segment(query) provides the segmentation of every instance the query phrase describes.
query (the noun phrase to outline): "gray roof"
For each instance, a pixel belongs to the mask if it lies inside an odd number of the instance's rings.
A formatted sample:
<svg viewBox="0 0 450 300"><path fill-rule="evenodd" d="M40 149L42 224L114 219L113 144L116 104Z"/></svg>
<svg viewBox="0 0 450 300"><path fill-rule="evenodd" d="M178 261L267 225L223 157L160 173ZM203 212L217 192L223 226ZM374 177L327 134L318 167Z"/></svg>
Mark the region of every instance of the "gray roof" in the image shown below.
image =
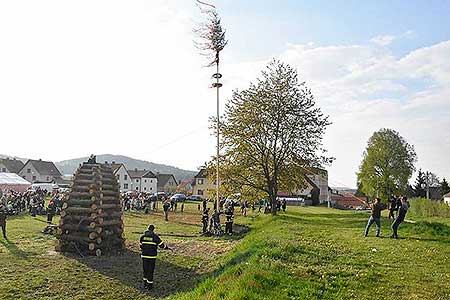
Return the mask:
<svg viewBox="0 0 450 300"><path fill-rule="evenodd" d="M157 186L161 187L166 185L170 178L174 178L173 179L177 185L177 183L176 179L173 174L157 174L157 176L156 176L158 180L157 182Z"/></svg>
<svg viewBox="0 0 450 300"><path fill-rule="evenodd" d="M109 167L113 170L114 173L116 173L119 168L124 164L120 163L105 163L104 165L108 166Z"/></svg>
<svg viewBox="0 0 450 300"><path fill-rule="evenodd" d="M21 160L5 158L6 159L0 159L0 162L4 164L9 171L9 172L13 173L17 173L23 168L24 164Z"/></svg>
<svg viewBox="0 0 450 300"><path fill-rule="evenodd" d="M33 166L40 175L48 175L56 177L58 177L63 176L53 162L48 161L36 160L28 160L26 164L24 166L29 163Z"/></svg>
<svg viewBox="0 0 450 300"><path fill-rule="evenodd" d="M151 171L147 170L138 170L134 169L136 170L129 170L128 172L131 178L157 178Z"/></svg>

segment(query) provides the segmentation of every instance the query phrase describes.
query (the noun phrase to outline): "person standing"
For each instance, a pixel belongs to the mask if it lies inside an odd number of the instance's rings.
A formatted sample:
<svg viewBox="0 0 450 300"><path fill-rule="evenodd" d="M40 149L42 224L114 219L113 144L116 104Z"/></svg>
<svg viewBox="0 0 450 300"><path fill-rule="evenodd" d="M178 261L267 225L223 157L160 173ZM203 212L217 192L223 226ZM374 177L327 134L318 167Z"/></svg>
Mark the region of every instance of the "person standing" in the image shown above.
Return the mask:
<svg viewBox="0 0 450 300"><path fill-rule="evenodd" d="M396 208L396 199L393 197L392 197L389 202L389 212L388 219L391 219L392 216L392 219L395 219L394 214L394 212Z"/></svg>
<svg viewBox="0 0 450 300"><path fill-rule="evenodd" d="M401 205L398 210L397 216L393 223L391 227L393 232L391 237L397 239L398 237L398 233L397 233L399 225L405 220L405 217L409 207L407 200L407 196L406 198L405 196L401 198Z"/></svg>
<svg viewBox="0 0 450 300"><path fill-rule="evenodd" d="M232 229L233 227L233 222L234 218L232 206L229 206L225 211L225 215L226 219L225 224L225 234L232 235L233 231Z"/></svg>
<svg viewBox="0 0 450 300"><path fill-rule="evenodd" d="M140 239L141 256L143 265L143 278L144 288L151 289L153 288L153 279L157 254L157 248L159 247L162 249L169 249L169 247L163 243L158 235L154 231L155 228L154 225L150 224L147 231L146 230Z"/></svg>
<svg viewBox="0 0 450 300"><path fill-rule="evenodd" d="M381 216L381 212L383 209L383 207L379 198L375 198L375 202L371 205L371 214L367 223L364 236L367 237L368 235L369 230L373 223L375 223L377 228L376 229L376 236L379 237L381 228L381 220L380 222Z"/></svg>
<svg viewBox="0 0 450 300"><path fill-rule="evenodd" d="M6 240L7 240L6 231L6 216L7 218L6 208L1 202L0 205L0 226L2 229L3 238Z"/></svg>
<svg viewBox="0 0 450 300"><path fill-rule="evenodd" d="M286 210L287 203L285 198L284 200L283 198L282 203L282 209L284 213Z"/></svg>
<svg viewBox="0 0 450 300"><path fill-rule="evenodd" d="M171 206L171 205L170 201L166 200L165 200L163 204L163 208L165 221L168 221L168 218L169 210Z"/></svg>
<svg viewBox="0 0 450 300"><path fill-rule="evenodd" d="M209 208L208 208L203 212L202 217L202 234L205 235L207 234L208 230L209 213Z"/></svg>

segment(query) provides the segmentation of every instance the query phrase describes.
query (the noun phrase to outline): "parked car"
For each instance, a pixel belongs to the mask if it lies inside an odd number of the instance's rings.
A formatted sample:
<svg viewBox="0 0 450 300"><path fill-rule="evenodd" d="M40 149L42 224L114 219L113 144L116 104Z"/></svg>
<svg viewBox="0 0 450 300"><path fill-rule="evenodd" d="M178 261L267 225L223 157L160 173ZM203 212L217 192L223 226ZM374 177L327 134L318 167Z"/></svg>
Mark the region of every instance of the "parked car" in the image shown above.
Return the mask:
<svg viewBox="0 0 450 300"><path fill-rule="evenodd" d="M189 196L185 199L192 201L203 201L203 198L200 196L196 195L193 195Z"/></svg>
<svg viewBox="0 0 450 300"><path fill-rule="evenodd" d="M186 200L186 196L183 194L175 194L169 198L172 200L174 200L178 202L180 201L184 201Z"/></svg>

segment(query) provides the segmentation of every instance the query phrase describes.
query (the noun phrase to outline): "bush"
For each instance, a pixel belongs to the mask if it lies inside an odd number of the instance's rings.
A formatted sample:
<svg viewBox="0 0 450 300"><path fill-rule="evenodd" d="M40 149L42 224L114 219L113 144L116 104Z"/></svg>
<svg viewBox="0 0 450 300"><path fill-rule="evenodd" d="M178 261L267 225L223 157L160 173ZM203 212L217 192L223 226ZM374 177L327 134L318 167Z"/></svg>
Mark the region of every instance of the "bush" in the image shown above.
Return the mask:
<svg viewBox="0 0 450 300"><path fill-rule="evenodd" d="M410 210L411 215L418 217L450 217L450 206L449 206L441 201L437 201L423 198L415 198L410 200L411 205Z"/></svg>

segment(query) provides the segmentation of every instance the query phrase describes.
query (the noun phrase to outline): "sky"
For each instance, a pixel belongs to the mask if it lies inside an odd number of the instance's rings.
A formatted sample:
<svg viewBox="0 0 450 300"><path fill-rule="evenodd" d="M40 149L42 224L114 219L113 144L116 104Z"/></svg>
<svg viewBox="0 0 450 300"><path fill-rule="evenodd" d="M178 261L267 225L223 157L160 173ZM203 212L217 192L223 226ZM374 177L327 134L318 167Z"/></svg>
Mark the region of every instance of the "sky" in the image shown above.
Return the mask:
<svg viewBox="0 0 450 300"><path fill-rule="evenodd" d="M201 21L201 15L192 0L113 1L17 1L0 1L0 154L57 161L94 154L112 153L195 170L215 154L215 140L208 128L208 118L215 114L215 91L210 88L213 70L204 66L208 63L194 46L193 28ZM416 150L418 157L417 167L434 172L440 177L450 177L450 1L255 1L220 0L210 2L216 4L230 43L222 54L222 69L221 110L234 89L244 89L259 76L262 69L273 58L280 59L296 68L301 78L313 92L317 105L329 116L331 123L324 137L324 146L336 160L328 169L331 186L355 187L357 171L369 137L380 128L391 128L398 131Z"/></svg>

